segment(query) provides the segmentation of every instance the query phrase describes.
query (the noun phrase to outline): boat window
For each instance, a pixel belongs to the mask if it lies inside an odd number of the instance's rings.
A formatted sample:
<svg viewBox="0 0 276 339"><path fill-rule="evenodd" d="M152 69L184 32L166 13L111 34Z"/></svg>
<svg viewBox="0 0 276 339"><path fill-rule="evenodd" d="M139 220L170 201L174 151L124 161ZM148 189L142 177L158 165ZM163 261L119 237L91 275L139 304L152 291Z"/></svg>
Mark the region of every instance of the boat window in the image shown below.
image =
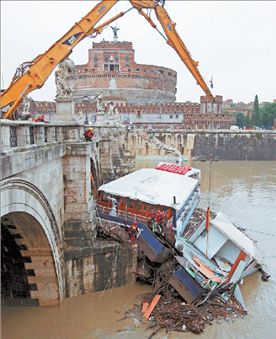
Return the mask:
<svg viewBox="0 0 276 339"><path fill-rule="evenodd" d="M206 230L205 228L201 234L200 233L201 237L205 237L206 235Z"/></svg>

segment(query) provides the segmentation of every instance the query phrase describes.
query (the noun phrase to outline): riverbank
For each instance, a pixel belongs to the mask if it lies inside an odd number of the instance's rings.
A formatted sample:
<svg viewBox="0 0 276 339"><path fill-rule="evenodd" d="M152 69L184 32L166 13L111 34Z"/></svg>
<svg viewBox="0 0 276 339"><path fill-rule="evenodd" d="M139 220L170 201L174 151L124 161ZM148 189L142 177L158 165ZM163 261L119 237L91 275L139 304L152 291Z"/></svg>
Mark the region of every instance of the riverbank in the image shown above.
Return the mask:
<svg viewBox="0 0 276 339"><path fill-rule="evenodd" d="M275 318L276 308L276 289L275 208L276 184L276 162L258 162L229 161L225 162L213 162L212 167L212 184L211 207L216 211L220 210L231 217L232 221L239 226L249 229L248 234L258 242L258 247L261 251L272 275L269 282L262 282L259 273L247 278L241 287L248 313L244 319L226 320L217 320L201 334L199 339L234 339L238 338L247 339L273 338L276 330ZM78 339L103 338L107 339L120 338L128 339L139 338L143 339L148 337L153 331L146 331L147 325L139 323L135 316L131 319L121 320L134 304L141 302L141 295L150 292L151 288L146 285L135 284L131 286L81 296L65 300L61 306L56 308L18 307L2 308L2 339L9 339L47 339ZM201 206L206 207L208 200L208 173L209 163L194 162L193 166L202 169L201 192ZM199 336L191 333L179 333L175 332L168 334L162 331L156 335L156 339L192 339L199 338Z"/></svg>

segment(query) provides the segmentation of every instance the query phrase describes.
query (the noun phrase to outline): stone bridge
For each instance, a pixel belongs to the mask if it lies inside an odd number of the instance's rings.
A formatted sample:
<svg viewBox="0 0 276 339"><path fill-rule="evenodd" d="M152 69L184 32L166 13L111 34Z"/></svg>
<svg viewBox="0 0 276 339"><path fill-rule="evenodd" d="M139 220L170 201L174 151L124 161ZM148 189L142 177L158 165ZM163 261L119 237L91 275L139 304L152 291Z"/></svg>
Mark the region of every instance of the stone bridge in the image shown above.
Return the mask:
<svg viewBox="0 0 276 339"><path fill-rule="evenodd" d="M134 170L135 155L164 155L172 153L186 155L201 158L215 157L219 159L276 160L276 132L188 131L153 131L131 130L109 126L95 127L95 135L92 142L84 142L83 135L85 126L70 124L51 124L9 121L2 121L1 126L1 242L2 300L6 303L27 304L45 306L58 305L64 298L123 285L132 281L132 275L135 265L136 256L132 249L124 247L117 243L97 239L97 220L95 202L98 187L102 183Z"/></svg>
<svg viewBox="0 0 276 339"><path fill-rule="evenodd" d="M43 306L58 305L63 298L118 286L131 281L133 268L136 258L129 249L122 248L118 243L99 241L96 236L96 224L95 199L98 186L105 180L111 179L116 175L111 161L119 167L124 168L117 145L114 141L119 132L117 128L97 128L93 142L85 142L83 136L85 126L36 123L12 121L2 121L1 128L1 238L2 260L1 264L2 280L2 301L7 304L37 304Z"/></svg>

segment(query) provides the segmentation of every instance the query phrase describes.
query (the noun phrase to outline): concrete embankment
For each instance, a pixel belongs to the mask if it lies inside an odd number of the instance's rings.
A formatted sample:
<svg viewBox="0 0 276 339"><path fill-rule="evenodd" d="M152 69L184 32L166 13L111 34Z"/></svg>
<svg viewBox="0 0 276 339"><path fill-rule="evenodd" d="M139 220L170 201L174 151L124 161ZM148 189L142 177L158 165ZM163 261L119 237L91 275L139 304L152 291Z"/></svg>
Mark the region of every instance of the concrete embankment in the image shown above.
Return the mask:
<svg viewBox="0 0 276 339"><path fill-rule="evenodd" d="M203 132L195 134L194 147L192 153L193 158L203 159L204 158L215 158L219 160L276 160L276 133L271 131L267 132L238 132L234 133L228 132Z"/></svg>
<svg viewBox="0 0 276 339"><path fill-rule="evenodd" d="M210 159L225 160L276 160L276 131L269 130L259 131L253 131L207 130L136 130L128 132L119 140L119 144L123 150L132 156L161 156L174 155L178 153L188 157L192 156L194 160ZM169 150L174 148L174 152Z"/></svg>

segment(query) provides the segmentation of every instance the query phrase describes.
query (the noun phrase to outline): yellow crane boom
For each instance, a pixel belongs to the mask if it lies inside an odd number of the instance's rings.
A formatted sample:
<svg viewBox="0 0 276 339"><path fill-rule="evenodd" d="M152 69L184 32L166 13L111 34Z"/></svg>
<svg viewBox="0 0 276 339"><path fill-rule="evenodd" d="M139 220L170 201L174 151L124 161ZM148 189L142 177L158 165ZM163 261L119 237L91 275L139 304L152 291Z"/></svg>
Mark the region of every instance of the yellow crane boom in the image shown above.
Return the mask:
<svg viewBox="0 0 276 339"><path fill-rule="evenodd" d="M86 15L78 22L62 37L57 41L44 53L37 56L32 62L26 62L19 67L9 87L1 94L0 103L1 109L8 107L7 111L3 113L3 117L9 119L27 94L36 89L42 87L45 82L58 64L66 58L77 44L86 37L94 33L101 33L104 27L118 18L122 16L127 12L121 12L96 28L95 26L119 0L102 0ZM167 42L178 54L184 63L205 93L210 99L214 100L213 96L207 85L203 79L197 67L198 63L193 60L187 48L176 31L175 26L163 6L160 6L156 0L129 0L133 8L137 9L139 13L143 15L152 26L156 29L156 26L148 15L142 9L153 9L164 31L167 38Z"/></svg>

